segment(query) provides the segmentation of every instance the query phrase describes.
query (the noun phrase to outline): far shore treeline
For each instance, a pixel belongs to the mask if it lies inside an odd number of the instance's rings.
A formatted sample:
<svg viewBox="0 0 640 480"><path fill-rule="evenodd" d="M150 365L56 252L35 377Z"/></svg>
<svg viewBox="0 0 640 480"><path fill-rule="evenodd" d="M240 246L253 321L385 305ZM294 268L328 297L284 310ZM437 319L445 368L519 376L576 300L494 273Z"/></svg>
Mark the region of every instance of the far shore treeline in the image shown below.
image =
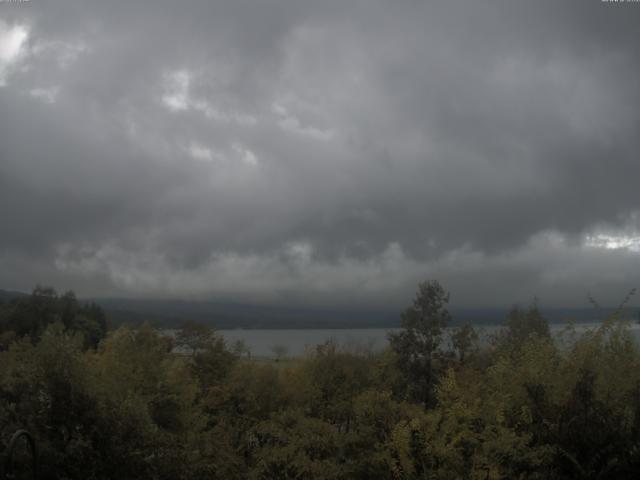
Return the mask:
<svg viewBox="0 0 640 480"><path fill-rule="evenodd" d="M203 323L218 330L239 329L334 329L397 328L401 326L400 308L384 307L342 307L326 308L306 306L275 305L199 300L107 297L77 299L83 304L100 305L110 329L115 329L122 325L138 326L147 323L159 328L179 329L185 321ZM599 306L597 310L585 301L584 307L541 307L542 314L552 324L564 324L569 320L579 323L592 323L615 313L618 308ZM450 309L452 317L450 326L454 327L468 323L478 326L500 326L512 307L472 308L452 305ZM28 293L0 290L0 302L27 297ZM635 320L639 319L637 310L625 309L623 317Z"/></svg>
<svg viewBox="0 0 640 480"><path fill-rule="evenodd" d="M50 288L37 287L31 295L0 295L0 454L6 453L7 443L15 431L25 429L33 435L39 452L39 477L45 479L575 479L628 479L640 476L640 349L622 315L624 304L612 311L595 310L601 323L585 331L567 327L558 339L551 334L549 320L534 301L528 308L514 308L503 317L503 328L487 342L479 342L474 325L459 320L449 306L449 294L438 281L420 283L413 302L399 316L399 330L390 334L384 351L348 348L329 341L300 357L289 358L281 351L275 360L253 359L242 345L230 345L208 325L186 320L173 338L150 324L113 325L99 304L79 301L72 292L61 294ZM443 342L444 329L451 329L450 342Z"/></svg>

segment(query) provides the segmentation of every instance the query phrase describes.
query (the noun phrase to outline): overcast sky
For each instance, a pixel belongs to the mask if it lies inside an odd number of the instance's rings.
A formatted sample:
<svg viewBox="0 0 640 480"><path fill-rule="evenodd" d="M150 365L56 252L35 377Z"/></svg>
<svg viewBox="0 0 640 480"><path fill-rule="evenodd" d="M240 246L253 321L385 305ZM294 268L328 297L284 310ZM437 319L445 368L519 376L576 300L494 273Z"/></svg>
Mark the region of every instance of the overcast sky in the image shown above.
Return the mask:
<svg viewBox="0 0 640 480"><path fill-rule="evenodd" d="M501 306L538 297L543 305L583 306L588 292L603 303L615 303L640 282L640 2L612 3L599 0L416 1L340 0L126 1L34 0L19 3L0 1L0 288L29 290L38 282L80 294L186 298L325 305L406 305L421 279L439 279L450 292L455 306Z"/></svg>

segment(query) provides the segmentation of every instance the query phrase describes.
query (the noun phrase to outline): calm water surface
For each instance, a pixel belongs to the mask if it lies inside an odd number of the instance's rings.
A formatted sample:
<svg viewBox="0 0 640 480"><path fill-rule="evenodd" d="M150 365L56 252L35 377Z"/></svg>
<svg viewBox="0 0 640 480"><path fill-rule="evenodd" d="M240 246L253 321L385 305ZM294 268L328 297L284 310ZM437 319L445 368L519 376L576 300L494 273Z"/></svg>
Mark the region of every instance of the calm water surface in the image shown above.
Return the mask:
<svg viewBox="0 0 640 480"><path fill-rule="evenodd" d="M246 329L218 330L230 347L238 340L243 341L250 350L253 356L264 357L275 357L273 349L276 345L286 347L286 355L296 356L304 354L308 350L329 340L334 340L340 345L352 349L368 348L374 350L380 350L386 347L388 343L387 337L388 333L401 330L397 328L373 328L369 329ZM477 327L481 342L499 330L499 325ZM600 325L600 323L577 324L575 330L579 333ZM635 337L640 340L640 324L629 324ZM560 333L566 326L566 324L552 324L551 329L554 334Z"/></svg>

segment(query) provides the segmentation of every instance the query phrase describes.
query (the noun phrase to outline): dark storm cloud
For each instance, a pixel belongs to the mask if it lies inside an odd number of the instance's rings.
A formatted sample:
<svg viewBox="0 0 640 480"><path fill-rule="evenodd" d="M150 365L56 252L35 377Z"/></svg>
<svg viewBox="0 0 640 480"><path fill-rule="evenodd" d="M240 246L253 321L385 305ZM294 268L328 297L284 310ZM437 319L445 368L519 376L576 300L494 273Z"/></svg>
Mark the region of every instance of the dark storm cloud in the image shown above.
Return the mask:
<svg viewBox="0 0 640 480"><path fill-rule="evenodd" d="M404 301L420 278L441 277L464 304L507 303L537 295L556 303L579 302L590 288L614 299L638 280L639 141L639 5L598 2L298 2L81 2L40 0L21 4L0 4L0 132L0 259L5 266L0 281L8 287L25 288L40 280L91 293L221 296L274 299L297 298L325 302Z"/></svg>

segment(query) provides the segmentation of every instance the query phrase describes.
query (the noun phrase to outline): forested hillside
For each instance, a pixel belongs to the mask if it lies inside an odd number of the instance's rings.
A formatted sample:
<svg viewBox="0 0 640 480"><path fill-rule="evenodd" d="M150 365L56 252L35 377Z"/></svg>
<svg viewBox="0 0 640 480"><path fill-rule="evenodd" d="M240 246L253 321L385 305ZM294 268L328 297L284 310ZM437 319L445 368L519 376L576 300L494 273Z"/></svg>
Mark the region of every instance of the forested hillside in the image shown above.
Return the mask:
<svg viewBox="0 0 640 480"><path fill-rule="evenodd" d="M514 309L505 320L504 328L488 346L480 348L472 326L456 327L451 347L442 342L442 331L449 323L448 294L436 281L420 284L414 303L401 314L403 330L392 337L385 352L350 351L330 342L319 346L307 356L285 361L256 361L229 347L209 327L188 323L173 341L147 325L106 332L100 307L79 304L72 294L58 295L50 289L37 289L31 296L0 304L0 433L4 445L14 431L25 428L33 434L40 451L40 470L42 478L75 479L500 479L608 479L635 478L640 472L640 352L624 323L614 315L590 332L580 336L569 326L560 339L551 337L548 324L534 304L528 309Z"/></svg>

